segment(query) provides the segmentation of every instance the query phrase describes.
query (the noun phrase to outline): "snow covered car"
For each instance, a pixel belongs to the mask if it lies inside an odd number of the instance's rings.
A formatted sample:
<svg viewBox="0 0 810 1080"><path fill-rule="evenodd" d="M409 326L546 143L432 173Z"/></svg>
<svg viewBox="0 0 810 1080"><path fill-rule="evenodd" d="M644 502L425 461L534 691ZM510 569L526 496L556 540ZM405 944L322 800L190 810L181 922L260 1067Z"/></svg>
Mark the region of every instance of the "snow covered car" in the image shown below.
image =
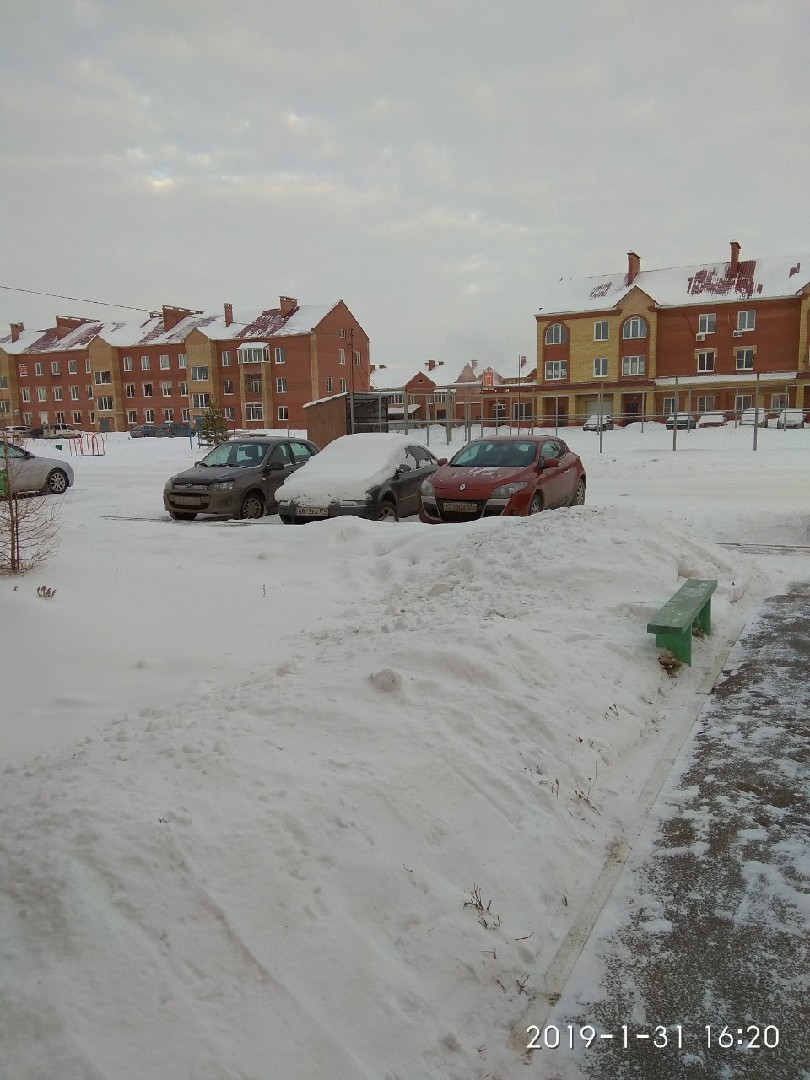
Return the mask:
<svg viewBox="0 0 810 1080"><path fill-rule="evenodd" d="M597 432L600 430L612 430L614 426L613 418L609 415L604 415L594 414L589 416L583 425L583 431L592 431Z"/></svg>
<svg viewBox="0 0 810 1080"><path fill-rule="evenodd" d="M697 428L718 427L726 425L727 421L725 414L722 412L709 412L701 414L697 421Z"/></svg>
<svg viewBox="0 0 810 1080"><path fill-rule="evenodd" d="M666 420L666 429L672 430L675 426L679 429L695 429L697 421L694 416L687 413L679 413L676 415L670 415Z"/></svg>
<svg viewBox="0 0 810 1080"><path fill-rule="evenodd" d="M0 492L5 493L6 489L5 478L2 474L7 469L11 494L27 492L40 492L46 494L63 494L74 482L74 474L70 465L63 460L41 456L11 442L2 442L0 446Z"/></svg>
<svg viewBox="0 0 810 1080"><path fill-rule="evenodd" d="M437 470L441 462L429 450L415 442L411 436L383 433L357 433L343 436L330 443L277 491L280 521L290 525L348 515L377 520L393 521L417 513L420 488L424 480Z"/></svg>
<svg viewBox="0 0 810 1080"><path fill-rule="evenodd" d="M789 428L803 428L805 425L804 410L793 408L789 408L780 411L776 420L776 427L784 429Z"/></svg>
<svg viewBox="0 0 810 1080"><path fill-rule="evenodd" d="M768 419L767 412L763 409L748 408L743 411L739 418L739 425L752 426L756 424L760 427L768 427Z"/></svg>
<svg viewBox="0 0 810 1080"><path fill-rule="evenodd" d="M541 435L524 436L499 436L475 440L469 443L422 485L420 497L420 519L426 523L461 522L489 516L525 516L556 507L585 504L586 478L581 460L560 438Z"/></svg>
<svg viewBox="0 0 810 1080"><path fill-rule="evenodd" d="M319 452L317 446L308 440L295 438L246 436L229 440L214 448L191 468L169 478L164 489L164 506L174 520L192 521L200 514L224 516L240 519L256 519L276 510L277 491L288 476Z"/></svg>

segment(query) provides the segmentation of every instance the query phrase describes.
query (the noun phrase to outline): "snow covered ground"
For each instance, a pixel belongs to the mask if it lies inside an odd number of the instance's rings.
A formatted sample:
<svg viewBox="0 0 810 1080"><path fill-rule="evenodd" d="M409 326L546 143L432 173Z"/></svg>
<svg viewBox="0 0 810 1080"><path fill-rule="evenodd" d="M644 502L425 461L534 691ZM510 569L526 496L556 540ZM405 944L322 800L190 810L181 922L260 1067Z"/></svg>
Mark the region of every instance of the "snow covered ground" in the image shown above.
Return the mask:
<svg viewBox="0 0 810 1080"><path fill-rule="evenodd" d="M807 470L810 431L761 431L753 454L750 429L680 433L675 455L668 431L606 431L601 456L594 433L561 432L583 457L588 476L587 505L530 518L433 527L412 520L391 524L345 519L286 528L273 517L256 522L172 522L162 509L163 481L202 455L185 440L108 439L106 456L71 458L77 481L63 501L59 554L34 577L0 579L3 704L0 726L0 1039L3 1075L12 1080L292 1080L445 1080L526 1075L522 1060L503 1054L510 1032L614 848L637 831L641 795L676 725L698 712L704 687L759 599L810 573L810 555L751 554L719 543L810 546ZM645 623L685 577L717 578L712 637L695 643L693 665L668 678ZM36 595L41 584L57 591L51 600Z"/></svg>

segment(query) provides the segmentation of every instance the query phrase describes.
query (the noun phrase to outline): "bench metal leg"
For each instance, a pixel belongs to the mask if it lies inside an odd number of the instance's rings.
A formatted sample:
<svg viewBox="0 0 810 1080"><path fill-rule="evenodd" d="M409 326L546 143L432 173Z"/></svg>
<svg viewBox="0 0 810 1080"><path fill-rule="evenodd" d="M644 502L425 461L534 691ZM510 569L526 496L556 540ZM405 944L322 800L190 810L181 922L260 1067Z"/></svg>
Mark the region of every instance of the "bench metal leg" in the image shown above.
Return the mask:
<svg viewBox="0 0 810 1080"><path fill-rule="evenodd" d="M669 649L684 663L691 666L692 639L691 625L685 630L672 630L656 632L656 647Z"/></svg>
<svg viewBox="0 0 810 1080"><path fill-rule="evenodd" d="M704 634L709 635L711 631L711 599L709 599L699 613L696 622L699 628Z"/></svg>

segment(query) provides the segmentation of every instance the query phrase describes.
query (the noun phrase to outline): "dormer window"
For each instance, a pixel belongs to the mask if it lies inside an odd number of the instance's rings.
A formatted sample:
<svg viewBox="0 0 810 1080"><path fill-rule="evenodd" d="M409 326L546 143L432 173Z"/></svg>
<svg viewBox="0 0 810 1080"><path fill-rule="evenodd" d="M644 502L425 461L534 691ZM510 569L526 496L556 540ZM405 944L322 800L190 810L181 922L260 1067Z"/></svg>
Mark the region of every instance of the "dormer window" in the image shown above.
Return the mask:
<svg viewBox="0 0 810 1080"><path fill-rule="evenodd" d="M566 327L561 323L556 323L548 326L545 333L545 344L551 345L568 343L568 332Z"/></svg>

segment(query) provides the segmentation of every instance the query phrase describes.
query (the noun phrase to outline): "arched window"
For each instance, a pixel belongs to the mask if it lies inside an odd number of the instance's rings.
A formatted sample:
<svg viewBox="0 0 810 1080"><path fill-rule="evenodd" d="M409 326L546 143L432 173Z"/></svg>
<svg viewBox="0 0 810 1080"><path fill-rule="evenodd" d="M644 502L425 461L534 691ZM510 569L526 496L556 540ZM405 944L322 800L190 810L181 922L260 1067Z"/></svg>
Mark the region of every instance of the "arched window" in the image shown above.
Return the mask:
<svg viewBox="0 0 810 1080"><path fill-rule="evenodd" d="M562 344L568 342L568 332L566 327L560 323L548 325L545 334L545 344L549 345L554 344Z"/></svg>
<svg viewBox="0 0 810 1080"><path fill-rule="evenodd" d="M647 327L645 322L640 316L634 316L624 321L622 333L623 339L642 339L647 337Z"/></svg>

